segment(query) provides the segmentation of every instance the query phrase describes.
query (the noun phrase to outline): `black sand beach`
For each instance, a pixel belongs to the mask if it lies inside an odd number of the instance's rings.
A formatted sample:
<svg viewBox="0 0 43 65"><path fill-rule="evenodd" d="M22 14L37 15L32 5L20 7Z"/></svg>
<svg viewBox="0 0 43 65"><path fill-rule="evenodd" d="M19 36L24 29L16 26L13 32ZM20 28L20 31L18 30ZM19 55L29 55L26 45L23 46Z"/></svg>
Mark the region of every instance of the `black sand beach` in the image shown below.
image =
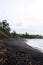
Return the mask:
<svg viewBox="0 0 43 65"><path fill-rule="evenodd" d="M16 39L14 40L6 40L0 41L0 65L43 65L43 53L40 52L40 51L33 48L29 46L24 42L27 40L21 39Z"/></svg>

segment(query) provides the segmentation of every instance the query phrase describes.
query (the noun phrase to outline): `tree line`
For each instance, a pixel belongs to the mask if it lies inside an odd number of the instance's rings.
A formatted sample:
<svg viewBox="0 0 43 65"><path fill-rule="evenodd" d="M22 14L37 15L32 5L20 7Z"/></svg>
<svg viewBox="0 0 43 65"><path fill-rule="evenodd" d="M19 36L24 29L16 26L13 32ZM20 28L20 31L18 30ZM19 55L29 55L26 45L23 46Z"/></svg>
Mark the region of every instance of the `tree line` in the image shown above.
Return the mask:
<svg viewBox="0 0 43 65"><path fill-rule="evenodd" d="M39 35L30 35L26 32L25 34L17 34L15 31L11 32L10 33L11 29L9 26L9 22L8 24L7 20L3 20L1 21L0 22L0 39L3 38L43 38L43 36Z"/></svg>

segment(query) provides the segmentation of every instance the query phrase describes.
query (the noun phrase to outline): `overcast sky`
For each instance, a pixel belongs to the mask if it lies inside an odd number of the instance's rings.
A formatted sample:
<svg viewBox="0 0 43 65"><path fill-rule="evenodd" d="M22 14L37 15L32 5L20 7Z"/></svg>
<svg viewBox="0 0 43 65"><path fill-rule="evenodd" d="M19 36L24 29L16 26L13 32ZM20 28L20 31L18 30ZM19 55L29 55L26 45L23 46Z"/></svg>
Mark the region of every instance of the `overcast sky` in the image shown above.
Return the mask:
<svg viewBox="0 0 43 65"><path fill-rule="evenodd" d="M6 19L9 23L12 31L14 30L18 33L23 33L28 32L30 34L39 34L43 35L43 0L0 0L0 20Z"/></svg>

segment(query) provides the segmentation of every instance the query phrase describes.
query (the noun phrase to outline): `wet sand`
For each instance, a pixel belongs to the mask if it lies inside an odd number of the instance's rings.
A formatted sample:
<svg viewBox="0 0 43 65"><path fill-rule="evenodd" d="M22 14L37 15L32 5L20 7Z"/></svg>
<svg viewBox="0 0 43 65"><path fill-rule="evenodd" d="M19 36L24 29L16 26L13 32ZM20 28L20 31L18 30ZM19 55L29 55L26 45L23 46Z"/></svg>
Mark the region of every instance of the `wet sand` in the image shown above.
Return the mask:
<svg viewBox="0 0 43 65"><path fill-rule="evenodd" d="M30 46L28 46L25 42L27 41L24 39L17 39L13 40L6 40L0 41L0 65L43 65L43 52L42 54L39 50L35 49Z"/></svg>

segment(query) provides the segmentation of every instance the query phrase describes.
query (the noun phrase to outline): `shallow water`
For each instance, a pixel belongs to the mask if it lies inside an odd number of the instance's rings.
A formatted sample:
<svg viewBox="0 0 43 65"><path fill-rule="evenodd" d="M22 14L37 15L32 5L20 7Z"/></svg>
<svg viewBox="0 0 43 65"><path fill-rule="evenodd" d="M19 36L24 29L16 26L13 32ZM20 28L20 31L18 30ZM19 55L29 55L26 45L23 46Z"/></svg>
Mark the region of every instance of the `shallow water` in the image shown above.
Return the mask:
<svg viewBox="0 0 43 65"><path fill-rule="evenodd" d="M43 51L43 39L25 39L27 40L26 43L31 46L41 51L42 53Z"/></svg>

